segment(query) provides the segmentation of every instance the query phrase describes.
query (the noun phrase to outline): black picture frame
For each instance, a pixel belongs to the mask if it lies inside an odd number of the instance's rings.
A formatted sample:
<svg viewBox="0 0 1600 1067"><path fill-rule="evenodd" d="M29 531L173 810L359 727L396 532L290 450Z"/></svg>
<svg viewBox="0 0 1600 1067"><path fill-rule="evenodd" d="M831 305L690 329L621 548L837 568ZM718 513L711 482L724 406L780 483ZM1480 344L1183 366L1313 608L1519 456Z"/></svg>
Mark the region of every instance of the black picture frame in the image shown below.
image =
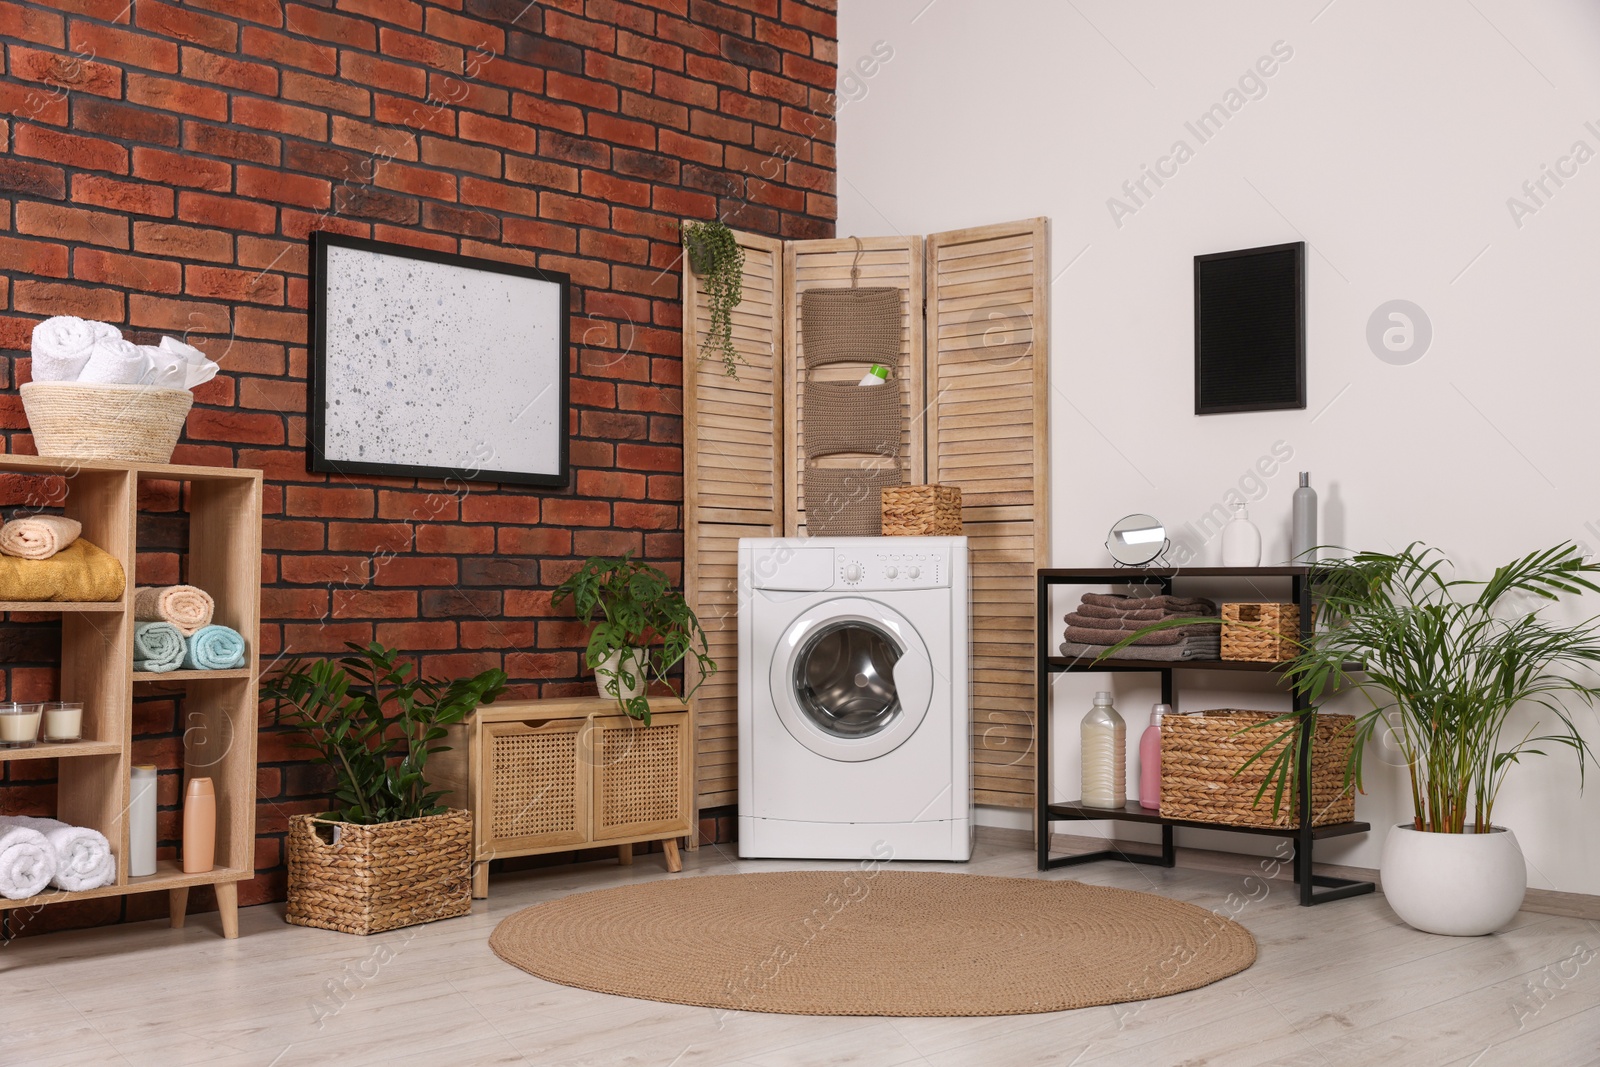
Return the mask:
<svg viewBox="0 0 1600 1067"><path fill-rule="evenodd" d="M1194 256L1194 359L1196 415L1303 409L1307 404L1305 305L1305 245L1302 241Z"/></svg>
<svg viewBox="0 0 1600 1067"><path fill-rule="evenodd" d="M566 273L317 230L311 234L309 264L307 470L314 472L444 479L478 483L499 483L560 488L570 484L570 358L571 278ZM558 287L558 344L554 372L558 396L550 401L541 394L528 401L553 410L556 433L556 461L554 470L501 469L493 464L479 467L355 459L342 455L329 455L327 408L330 387L338 389L327 364L329 328L328 257L332 249L345 249L545 283ZM470 338L462 338L461 352L473 351Z"/></svg>

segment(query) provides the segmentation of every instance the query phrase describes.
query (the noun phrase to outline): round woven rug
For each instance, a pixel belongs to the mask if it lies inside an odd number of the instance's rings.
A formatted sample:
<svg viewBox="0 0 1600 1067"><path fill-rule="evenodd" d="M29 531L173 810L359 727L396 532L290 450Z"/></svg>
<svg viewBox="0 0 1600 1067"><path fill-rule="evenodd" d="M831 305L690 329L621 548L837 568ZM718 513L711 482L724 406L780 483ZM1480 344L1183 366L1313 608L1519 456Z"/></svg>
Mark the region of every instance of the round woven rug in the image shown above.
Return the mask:
<svg viewBox="0 0 1600 1067"><path fill-rule="evenodd" d="M1146 999L1198 988L1243 970L1256 960L1256 941L1242 926L1197 906L1139 892L1063 881L864 869L678 878L578 894L522 910L501 922L489 942L499 957L541 979L627 997L735 1010L814 1015L975 1016L1036 1013Z"/></svg>

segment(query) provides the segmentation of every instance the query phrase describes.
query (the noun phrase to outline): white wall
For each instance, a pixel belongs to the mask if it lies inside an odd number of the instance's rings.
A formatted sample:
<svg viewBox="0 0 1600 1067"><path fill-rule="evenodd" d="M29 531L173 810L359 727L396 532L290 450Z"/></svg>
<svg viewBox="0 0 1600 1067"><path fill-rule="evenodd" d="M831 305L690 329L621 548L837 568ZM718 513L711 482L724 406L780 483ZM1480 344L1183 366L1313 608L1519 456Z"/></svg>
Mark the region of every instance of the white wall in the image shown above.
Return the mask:
<svg viewBox="0 0 1600 1067"><path fill-rule="evenodd" d="M840 234L921 233L1042 214L1052 219L1052 428L1054 564L1102 565L1104 530L1120 514L1147 510L1180 528L1245 480L1270 561L1284 555L1294 472L1309 469L1323 500L1325 540L1375 549L1424 538L1480 573L1524 551L1573 538L1600 550L1594 407L1600 395L1595 288L1600 278L1600 158L1588 159L1536 206L1520 188L1582 143L1600 152L1600 6L1576 0L1218 2L1150 5L1100 0L844 0L841 5ZM1305 411L1200 417L1192 415L1192 256L1299 239L1307 241L1309 405ZM1562 754L1514 770L1497 814L1522 840L1533 886L1600 894L1600 782L1580 798L1575 763ZM1368 316L1393 298L1419 304L1434 328L1431 348L1409 366L1380 362L1366 342ZM1056 774L1062 794L1077 790L1075 728L1093 685L1058 681ZM1400 771L1369 758L1369 790L1357 810L1376 825L1409 818ZM1194 154L1137 205L1120 188L1182 139ZM1209 676L1192 675L1185 707L1274 706L1263 691L1199 690ZM1318 849L1318 858L1376 867L1383 832ZM1154 693L1122 677L1113 684L1135 740ZM1240 106L1205 144L1184 126L1219 101ZM1258 486L1246 475L1281 440L1294 458ZM1272 76L1224 97L1280 41ZM1257 839L1209 834L1188 841L1246 851ZM1216 543L1196 544L1199 563L1218 562ZM1600 717L1588 710L1580 718L1600 746ZM1110 197L1137 208L1114 221ZM1538 209L1513 218L1510 196Z"/></svg>

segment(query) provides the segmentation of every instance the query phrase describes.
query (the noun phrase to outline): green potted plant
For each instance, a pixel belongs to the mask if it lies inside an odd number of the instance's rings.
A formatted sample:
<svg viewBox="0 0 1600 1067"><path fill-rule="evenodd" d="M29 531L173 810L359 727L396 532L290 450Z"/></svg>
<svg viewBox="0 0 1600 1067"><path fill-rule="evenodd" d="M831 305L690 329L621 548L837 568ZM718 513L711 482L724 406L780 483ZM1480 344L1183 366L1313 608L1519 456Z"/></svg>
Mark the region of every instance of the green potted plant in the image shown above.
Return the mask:
<svg viewBox="0 0 1600 1067"><path fill-rule="evenodd" d="M337 661L291 662L262 683L261 697L272 704L276 721L293 727L315 761L332 769L332 809L325 814L292 816L287 842L288 884L287 922L367 935L470 912L471 814L440 805L444 793L427 780L428 758L442 750L446 729L504 693L506 674L497 669L449 682L423 678L382 644L348 644L352 654Z"/></svg>
<svg viewBox="0 0 1600 1067"><path fill-rule="evenodd" d="M612 697L627 715L650 724L648 686L652 680L661 683L685 701L717 667L708 654L706 637L696 616L665 573L629 555L618 558L591 557L552 593L553 607L571 598L576 616L585 623L601 616L592 629L584 661L595 673L599 695ZM692 656L699 680L680 694L673 686L668 672Z"/></svg>
<svg viewBox="0 0 1600 1067"><path fill-rule="evenodd" d="M1600 690L1581 679L1600 664L1600 635L1594 618L1569 624L1543 617L1520 598L1555 603L1565 594L1600 591L1590 576L1600 571L1570 543L1535 552L1499 568L1486 581L1453 577L1453 565L1437 550L1415 542L1397 554L1365 552L1315 565L1311 581L1319 603L1319 630L1286 667L1286 676L1312 707L1274 720L1292 733L1339 689L1361 692L1369 708L1359 715L1346 778L1360 788L1364 744L1384 731L1408 772L1415 818L1389 830L1380 865L1387 901L1407 924L1427 932L1461 935L1488 934L1514 917L1526 890L1526 865L1512 831L1493 823L1495 802L1510 770L1526 756L1546 754L1544 746L1564 746L1575 754L1581 775L1593 750L1574 722L1572 702L1592 706ZM1292 751L1275 758L1266 783L1280 803L1295 770Z"/></svg>
<svg viewBox="0 0 1600 1067"><path fill-rule="evenodd" d="M744 252L732 230L719 219L701 222L684 222L681 226L687 258L691 271L702 279L709 302L709 323L700 347L701 358L714 358L722 361L726 376L737 378L737 365L744 361L733 343L731 316L742 300L742 278L744 263Z"/></svg>

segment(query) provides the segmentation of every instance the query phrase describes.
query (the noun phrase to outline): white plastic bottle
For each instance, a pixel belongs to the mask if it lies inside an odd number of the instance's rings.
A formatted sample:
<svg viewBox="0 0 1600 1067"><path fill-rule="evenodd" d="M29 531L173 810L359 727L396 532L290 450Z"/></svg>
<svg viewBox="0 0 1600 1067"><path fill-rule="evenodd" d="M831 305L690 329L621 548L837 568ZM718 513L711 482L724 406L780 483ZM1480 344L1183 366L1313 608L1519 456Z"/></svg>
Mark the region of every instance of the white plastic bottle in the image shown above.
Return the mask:
<svg viewBox="0 0 1600 1067"><path fill-rule="evenodd" d="M1126 724L1112 705L1111 693L1102 691L1095 694L1093 706L1081 723L1082 804L1089 807L1122 808L1126 803Z"/></svg>
<svg viewBox="0 0 1600 1067"><path fill-rule="evenodd" d="M877 386L886 384L888 373L887 368L881 365L873 364L857 385L862 387Z"/></svg>
<svg viewBox="0 0 1600 1067"><path fill-rule="evenodd" d="M1262 544L1260 531L1249 519L1245 502L1234 503L1234 518L1223 528L1222 541L1222 565L1226 567L1246 568L1260 566Z"/></svg>
<svg viewBox="0 0 1600 1067"><path fill-rule="evenodd" d="M132 878L156 874L157 830L157 771L154 765L134 765L131 771L129 817L130 838L128 872Z"/></svg>

